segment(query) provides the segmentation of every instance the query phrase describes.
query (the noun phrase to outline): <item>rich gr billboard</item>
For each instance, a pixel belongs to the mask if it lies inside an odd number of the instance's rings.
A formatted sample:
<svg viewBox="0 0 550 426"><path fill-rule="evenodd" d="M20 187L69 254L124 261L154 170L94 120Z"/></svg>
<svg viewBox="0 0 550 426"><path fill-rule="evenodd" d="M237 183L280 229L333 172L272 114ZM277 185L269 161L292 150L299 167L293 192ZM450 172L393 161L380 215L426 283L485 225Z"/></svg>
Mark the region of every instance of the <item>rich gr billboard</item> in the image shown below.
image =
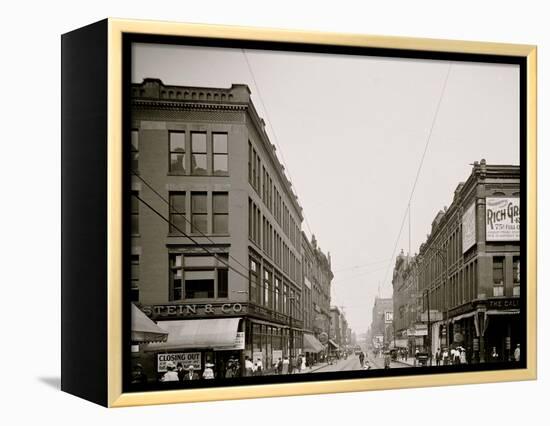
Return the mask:
<svg viewBox="0 0 550 426"><path fill-rule="evenodd" d="M486 241L519 241L520 235L520 205L519 198L486 198Z"/></svg>

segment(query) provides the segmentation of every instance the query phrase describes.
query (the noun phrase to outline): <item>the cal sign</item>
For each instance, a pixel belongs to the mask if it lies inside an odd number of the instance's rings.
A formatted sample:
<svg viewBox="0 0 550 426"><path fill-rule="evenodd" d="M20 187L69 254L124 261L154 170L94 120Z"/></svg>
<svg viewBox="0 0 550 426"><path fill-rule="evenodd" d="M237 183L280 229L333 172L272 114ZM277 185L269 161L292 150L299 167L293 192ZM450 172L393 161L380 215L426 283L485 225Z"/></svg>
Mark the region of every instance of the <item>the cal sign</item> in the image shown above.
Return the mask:
<svg viewBox="0 0 550 426"><path fill-rule="evenodd" d="M520 205L519 198L486 198L486 241L519 241L520 235Z"/></svg>

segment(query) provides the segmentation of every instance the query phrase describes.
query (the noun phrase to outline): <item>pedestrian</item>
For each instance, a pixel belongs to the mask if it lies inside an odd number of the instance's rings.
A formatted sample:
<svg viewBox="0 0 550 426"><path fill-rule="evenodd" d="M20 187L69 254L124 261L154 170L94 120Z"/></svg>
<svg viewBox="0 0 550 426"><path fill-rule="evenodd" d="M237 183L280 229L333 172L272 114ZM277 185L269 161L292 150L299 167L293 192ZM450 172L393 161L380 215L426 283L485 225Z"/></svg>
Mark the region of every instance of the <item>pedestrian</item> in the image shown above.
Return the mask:
<svg viewBox="0 0 550 426"><path fill-rule="evenodd" d="M287 356L285 356L282 363L282 374L288 374L289 370L289 364L290 364L289 360Z"/></svg>
<svg viewBox="0 0 550 426"><path fill-rule="evenodd" d="M261 358L257 358L257 360L254 364L254 374L257 376L261 376L263 373L263 364Z"/></svg>
<svg viewBox="0 0 550 426"><path fill-rule="evenodd" d="M492 351L490 357L490 358L492 362L498 362L499 360L499 356L496 350L496 347L492 347Z"/></svg>
<svg viewBox="0 0 550 426"><path fill-rule="evenodd" d="M297 359L296 364L296 369L297 373L300 373L302 368L302 355L300 354Z"/></svg>
<svg viewBox="0 0 550 426"><path fill-rule="evenodd" d="M306 368L306 357L304 357L306 356L302 357L302 361L301 370L305 370Z"/></svg>
<svg viewBox="0 0 550 426"><path fill-rule="evenodd" d="M517 362L519 362L521 357L520 346L520 344L517 344L516 348L515 348L513 356L514 356L514 360Z"/></svg>
<svg viewBox="0 0 550 426"><path fill-rule="evenodd" d="M466 350L463 348L461 348L459 357L460 359L460 364L466 364L467 362Z"/></svg>
<svg viewBox="0 0 550 426"><path fill-rule="evenodd" d="M293 374L295 372L296 364L295 358L292 356L290 357L289 366L289 374Z"/></svg>
<svg viewBox="0 0 550 426"><path fill-rule="evenodd" d="M170 361L166 363L166 368L167 370L161 378L160 380L163 382L166 382L179 381L178 375L176 371L175 370L175 366L173 362Z"/></svg>
<svg viewBox="0 0 550 426"><path fill-rule="evenodd" d="M254 365L251 360L248 356L245 356L245 375L246 377L251 376L253 375Z"/></svg>
<svg viewBox="0 0 550 426"><path fill-rule="evenodd" d="M440 348L437 348L435 356L436 364L436 366L440 366L442 357L442 354Z"/></svg>
<svg viewBox="0 0 550 426"><path fill-rule="evenodd" d="M235 373L234 362L235 362L231 357L228 361L227 366L226 364L225 378L231 378L235 377Z"/></svg>
<svg viewBox="0 0 550 426"><path fill-rule="evenodd" d="M448 365L449 361L449 353L447 348L444 348L442 355L443 366L444 365Z"/></svg>
<svg viewBox="0 0 550 426"><path fill-rule="evenodd" d="M214 373L213 369L214 365L210 363L206 363L205 366L205 368L202 375L202 378L205 379L209 380L210 379L214 379Z"/></svg>
<svg viewBox="0 0 550 426"><path fill-rule="evenodd" d="M180 362L178 362L176 368L176 369L178 376L179 381L182 382L184 379L185 372L183 366L184 365Z"/></svg>
<svg viewBox="0 0 550 426"><path fill-rule="evenodd" d="M359 360L361 368L363 368L364 364L364 360L365 356L363 352L360 352L359 356Z"/></svg>
<svg viewBox="0 0 550 426"><path fill-rule="evenodd" d="M187 373L185 373L184 377L184 381L200 380L199 379L199 375L194 371L194 367L193 365L189 365Z"/></svg>
<svg viewBox="0 0 550 426"><path fill-rule="evenodd" d="M454 356L454 363L455 365L459 365L461 362L460 358L461 350L463 348L459 347L455 349Z"/></svg>
<svg viewBox="0 0 550 426"><path fill-rule="evenodd" d="M277 362L276 365L276 373L278 374L282 374L282 367L283 363L282 358L279 357Z"/></svg>
<svg viewBox="0 0 550 426"><path fill-rule="evenodd" d="M388 351L386 351L384 355L384 368L386 369L390 369L391 365L391 359L390 352Z"/></svg>

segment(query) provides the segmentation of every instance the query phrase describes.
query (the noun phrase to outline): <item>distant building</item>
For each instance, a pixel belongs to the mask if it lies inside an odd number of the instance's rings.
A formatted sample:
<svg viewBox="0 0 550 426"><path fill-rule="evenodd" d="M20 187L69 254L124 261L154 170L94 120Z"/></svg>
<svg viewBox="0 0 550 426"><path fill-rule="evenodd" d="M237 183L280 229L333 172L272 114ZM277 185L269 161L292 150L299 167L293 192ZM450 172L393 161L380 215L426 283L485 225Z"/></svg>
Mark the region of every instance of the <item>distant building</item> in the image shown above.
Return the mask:
<svg viewBox="0 0 550 426"><path fill-rule="evenodd" d="M425 336L427 333L427 326L421 323L419 313L418 304L422 302L418 292L418 268L416 256L405 255L402 250L396 260L393 272L392 284L393 288L393 326L395 334L395 344L397 347L408 348L410 353L414 353L415 349L425 346Z"/></svg>
<svg viewBox="0 0 550 426"><path fill-rule="evenodd" d="M374 348L381 348L390 344L393 340L393 298L384 298L376 297L372 311L372 319L370 331L371 333L371 341Z"/></svg>
<svg viewBox="0 0 550 426"><path fill-rule="evenodd" d="M324 254L318 245L314 234L310 242L303 231L301 235L302 259L302 268L303 282L302 289L303 311L304 345L304 351L314 359L318 358L321 352L326 353L328 342L321 344L319 339L323 340L330 335L330 305L331 283L333 276L331 268L331 260L330 253Z"/></svg>

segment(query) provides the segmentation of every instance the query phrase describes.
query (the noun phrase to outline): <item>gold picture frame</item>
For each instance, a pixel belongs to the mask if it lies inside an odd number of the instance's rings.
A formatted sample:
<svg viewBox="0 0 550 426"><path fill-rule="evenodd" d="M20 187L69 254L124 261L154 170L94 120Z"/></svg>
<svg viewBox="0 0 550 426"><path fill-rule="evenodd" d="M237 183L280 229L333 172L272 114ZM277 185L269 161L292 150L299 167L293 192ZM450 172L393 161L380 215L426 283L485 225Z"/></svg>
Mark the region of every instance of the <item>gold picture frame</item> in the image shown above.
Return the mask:
<svg viewBox="0 0 550 426"><path fill-rule="evenodd" d="M511 381L536 379L537 375L537 302L536 298L537 246L537 46L527 45L348 34L195 24L118 19L109 18L104 23L101 31L106 30L107 62L106 77L107 84L106 171L106 241L107 245L106 272L106 399L98 402L110 407L238 399L345 392ZM209 38L323 45L367 47L382 49L511 56L526 59L526 102L527 182L527 272L528 276L526 301L527 311L527 349L526 368L507 370L382 377L285 383L177 390L137 392L123 392L123 345L122 294L123 212L122 208L123 178L122 166L123 162L123 35L130 34ZM76 394L80 393L68 385L63 389Z"/></svg>

